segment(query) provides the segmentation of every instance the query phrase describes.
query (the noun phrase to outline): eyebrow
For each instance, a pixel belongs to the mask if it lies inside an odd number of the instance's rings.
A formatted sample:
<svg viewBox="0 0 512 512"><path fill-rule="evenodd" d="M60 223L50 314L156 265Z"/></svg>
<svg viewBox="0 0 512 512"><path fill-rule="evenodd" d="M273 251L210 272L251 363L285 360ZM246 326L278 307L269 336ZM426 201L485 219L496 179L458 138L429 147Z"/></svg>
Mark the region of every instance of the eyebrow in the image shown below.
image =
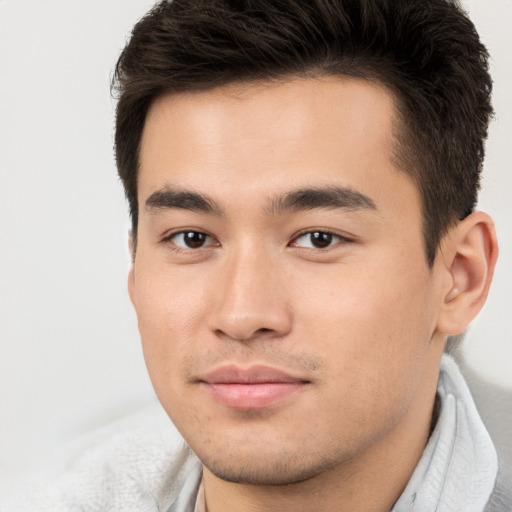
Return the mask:
<svg viewBox="0 0 512 512"><path fill-rule="evenodd" d="M363 210L378 211L375 203L370 197L349 187L328 186L321 188L304 188L284 194L272 200L269 209L270 213L276 215L289 211L305 211L319 208L332 209L336 209L340 208L352 211Z"/></svg>
<svg viewBox="0 0 512 512"><path fill-rule="evenodd" d="M272 215L277 215L292 211L296 212L317 209L344 209L352 211L361 210L377 211L377 207L372 199L364 194L349 187L328 186L320 188L303 188L286 193L271 199L267 211ZM169 187L165 187L152 193L146 201L145 205L148 212L155 212L166 209L180 209L219 216L223 216L223 210L213 199L201 193Z"/></svg>
<svg viewBox="0 0 512 512"><path fill-rule="evenodd" d="M212 214L218 216L222 216L222 210L218 204L210 198L205 195L196 192L166 187L152 193L147 199L145 205L146 209L150 212L156 212L165 209L182 209L199 213Z"/></svg>

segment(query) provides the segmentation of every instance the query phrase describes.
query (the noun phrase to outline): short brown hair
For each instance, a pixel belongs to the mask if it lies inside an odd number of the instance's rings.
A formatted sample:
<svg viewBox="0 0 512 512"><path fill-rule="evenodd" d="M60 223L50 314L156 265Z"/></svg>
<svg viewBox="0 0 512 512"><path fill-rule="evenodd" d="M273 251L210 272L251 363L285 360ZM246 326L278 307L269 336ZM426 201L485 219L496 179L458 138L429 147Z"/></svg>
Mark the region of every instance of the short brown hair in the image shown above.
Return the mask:
<svg viewBox="0 0 512 512"><path fill-rule="evenodd" d="M488 72L488 54L471 22L455 1L445 0L174 0L160 2L135 25L132 34L117 63L113 85L118 95L115 140L117 166L129 203L133 232L136 237L138 217L137 181L140 142L147 112L154 99L165 92L202 91L235 82L283 79L303 76L344 75L376 81L388 87L395 95L399 117L396 154L397 166L410 175L418 187L422 201L425 250L429 265L433 264L439 243L449 227L472 212L476 204L489 120L493 112L490 100L492 82Z"/></svg>

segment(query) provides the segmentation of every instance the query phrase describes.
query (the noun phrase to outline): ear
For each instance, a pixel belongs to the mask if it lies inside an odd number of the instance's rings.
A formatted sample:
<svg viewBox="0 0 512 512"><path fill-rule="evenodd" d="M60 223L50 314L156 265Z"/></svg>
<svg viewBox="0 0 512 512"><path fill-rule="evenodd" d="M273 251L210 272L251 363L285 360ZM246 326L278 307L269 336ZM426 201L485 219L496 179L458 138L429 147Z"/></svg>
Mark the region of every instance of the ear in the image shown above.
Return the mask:
<svg viewBox="0 0 512 512"><path fill-rule="evenodd" d="M448 335L454 335L463 332L483 307L487 297L492 279L498 254L498 245L493 221L488 215L482 212L475 212L452 228L443 241L439 256L443 262L445 275L444 288L441 298L440 311L438 318L438 331Z"/></svg>
<svg viewBox="0 0 512 512"><path fill-rule="evenodd" d="M135 245L133 233L131 230L129 234L128 244L131 257L131 261L130 268L128 274L127 284L129 296L133 306L135 307L135 252L134 254Z"/></svg>

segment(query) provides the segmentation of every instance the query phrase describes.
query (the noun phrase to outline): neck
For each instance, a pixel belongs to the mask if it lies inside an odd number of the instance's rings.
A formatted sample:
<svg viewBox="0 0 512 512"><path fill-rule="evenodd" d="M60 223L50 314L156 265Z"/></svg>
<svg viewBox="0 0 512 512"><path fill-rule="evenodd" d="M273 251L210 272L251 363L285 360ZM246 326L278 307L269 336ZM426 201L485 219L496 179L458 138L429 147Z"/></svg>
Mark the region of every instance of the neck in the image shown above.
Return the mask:
<svg viewBox="0 0 512 512"><path fill-rule="evenodd" d="M279 510L294 510L294 512L316 512L320 510L327 512L347 512L355 510L359 512L388 512L404 490L422 454L429 437L436 391L440 359L442 351L436 350L427 362L412 406L396 427L384 437L355 457L326 472L305 481L293 484L274 486L249 485L224 481L213 474L205 467L203 471L203 478L207 512L267 512Z"/></svg>

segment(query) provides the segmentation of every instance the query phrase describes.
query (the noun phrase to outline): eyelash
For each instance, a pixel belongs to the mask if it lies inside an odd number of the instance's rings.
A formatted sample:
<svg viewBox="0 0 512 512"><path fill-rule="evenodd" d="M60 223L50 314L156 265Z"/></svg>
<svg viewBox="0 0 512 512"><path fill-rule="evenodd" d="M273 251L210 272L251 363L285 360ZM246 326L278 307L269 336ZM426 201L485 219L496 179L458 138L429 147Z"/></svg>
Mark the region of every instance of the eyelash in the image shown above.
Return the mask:
<svg viewBox="0 0 512 512"><path fill-rule="evenodd" d="M180 252L194 252L200 249L202 249L217 245L220 245L217 243L206 246L207 247L202 246L195 248L187 248L178 246L175 242L174 244L172 240L180 235L192 234L205 236L205 238L209 238L215 241L216 240L214 237L203 231L191 229L187 229L180 231L171 233L163 238L161 242L166 244L171 243L170 248L175 251Z"/></svg>
<svg viewBox="0 0 512 512"><path fill-rule="evenodd" d="M333 247L339 244L345 244L354 242L354 239L326 229L310 229L297 233L288 245L294 247L311 251L324 252ZM165 243L172 242L171 249L178 252L195 252L201 249L206 249L211 247L220 245L212 235L202 231L192 229L182 230L183 231L174 232L164 237L160 242ZM204 236L205 238L209 238L217 242L215 243L204 246L204 245L194 248L191 247L187 248L178 246L176 243L172 243L173 239L181 235L185 235L187 234L192 234ZM303 247L296 245L297 240L307 235L313 235L316 234L326 235L331 238L339 240L333 244L329 243L326 247Z"/></svg>
<svg viewBox="0 0 512 512"><path fill-rule="evenodd" d="M317 234L327 235L338 240L338 242L334 243L323 248L309 247L305 247L295 246L301 249L312 251L325 252L331 248L339 244L345 244L352 243L355 241L354 239L326 229L309 229L298 233L292 240L290 244L294 244L297 240L306 235L310 235Z"/></svg>

